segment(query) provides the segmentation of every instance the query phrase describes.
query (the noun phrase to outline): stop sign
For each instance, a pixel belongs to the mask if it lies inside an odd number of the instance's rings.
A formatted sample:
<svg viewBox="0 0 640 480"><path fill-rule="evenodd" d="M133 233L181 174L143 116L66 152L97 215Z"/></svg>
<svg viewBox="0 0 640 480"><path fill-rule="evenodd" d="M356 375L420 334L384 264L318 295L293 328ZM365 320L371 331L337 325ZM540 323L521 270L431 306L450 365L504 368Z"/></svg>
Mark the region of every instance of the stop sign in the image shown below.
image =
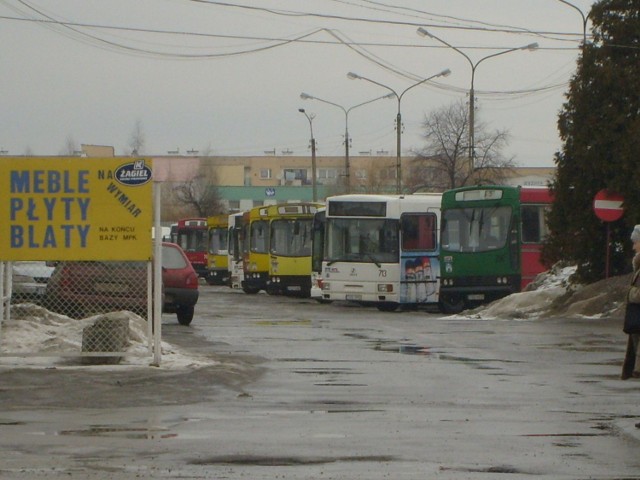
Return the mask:
<svg viewBox="0 0 640 480"><path fill-rule="evenodd" d="M622 207L624 199L622 195L602 189L595 195L593 204L594 212L598 218L606 222L612 222L621 218L623 214L623 207Z"/></svg>

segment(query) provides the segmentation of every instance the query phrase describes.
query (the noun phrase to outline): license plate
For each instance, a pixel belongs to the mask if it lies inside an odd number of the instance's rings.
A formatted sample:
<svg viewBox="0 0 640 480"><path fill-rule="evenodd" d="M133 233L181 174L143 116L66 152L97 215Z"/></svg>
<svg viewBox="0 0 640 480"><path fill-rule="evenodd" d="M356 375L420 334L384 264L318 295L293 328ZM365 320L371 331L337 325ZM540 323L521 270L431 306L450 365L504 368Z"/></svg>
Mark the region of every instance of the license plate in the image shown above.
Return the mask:
<svg viewBox="0 0 640 480"><path fill-rule="evenodd" d="M483 294L471 294L467 296L468 300L473 300L480 301L485 299L485 295Z"/></svg>
<svg viewBox="0 0 640 480"><path fill-rule="evenodd" d="M345 300L357 301L362 300L362 295L360 294L347 294L345 298L347 299Z"/></svg>
<svg viewBox="0 0 640 480"><path fill-rule="evenodd" d="M301 287L299 286L289 286L287 289L290 291L301 291Z"/></svg>

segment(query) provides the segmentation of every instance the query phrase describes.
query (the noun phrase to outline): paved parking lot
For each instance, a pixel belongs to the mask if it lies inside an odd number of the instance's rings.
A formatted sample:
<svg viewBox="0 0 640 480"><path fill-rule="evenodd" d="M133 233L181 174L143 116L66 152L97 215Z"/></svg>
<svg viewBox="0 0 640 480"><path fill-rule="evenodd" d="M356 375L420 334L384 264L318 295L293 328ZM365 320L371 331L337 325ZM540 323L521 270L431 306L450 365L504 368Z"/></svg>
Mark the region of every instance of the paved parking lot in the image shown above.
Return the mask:
<svg viewBox="0 0 640 480"><path fill-rule="evenodd" d="M0 368L0 476L4 478L79 478L114 479L143 478L315 479L452 478L499 478L610 479L638 477L636 422L640 422L640 380L618 380L625 339L618 326L609 321L586 318L533 320L484 320L476 318L445 318L436 313L418 312L385 313L346 304L321 305L311 300L244 294L221 287L204 286L192 326L179 326L172 315L163 320L164 340L182 353L215 361L209 368L101 367Z"/></svg>

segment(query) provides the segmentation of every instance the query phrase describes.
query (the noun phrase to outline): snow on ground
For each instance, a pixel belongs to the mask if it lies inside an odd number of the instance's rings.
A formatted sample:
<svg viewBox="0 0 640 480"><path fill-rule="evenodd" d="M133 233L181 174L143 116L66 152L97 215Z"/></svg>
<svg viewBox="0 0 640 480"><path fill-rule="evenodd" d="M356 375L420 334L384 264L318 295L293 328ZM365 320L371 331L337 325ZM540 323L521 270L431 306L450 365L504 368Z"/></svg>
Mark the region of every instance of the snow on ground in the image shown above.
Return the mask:
<svg viewBox="0 0 640 480"><path fill-rule="evenodd" d="M533 319L544 313L555 299L567 293L568 289L577 287L570 283L570 277L577 271L575 266L565 267L567 266L556 265L550 270L539 275L525 291L513 294L484 306L453 316L453 318L500 319Z"/></svg>
<svg viewBox="0 0 640 480"><path fill-rule="evenodd" d="M54 313L33 303L12 305L9 320L3 319L0 335L0 366L36 366L40 367L55 364L57 368L87 368L80 361L80 357L75 355L81 351L83 329L94 324L98 316L78 320ZM124 366L149 366L153 361L153 356L149 349L147 321L132 312L122 311L107 315L127 318L129 322L130 338L129 345L120 363L116 365L91 366L91 368L120 369ZM194 356L167 342L162 342L160 368L174 369L209 366L220 363L210 358Z"/></svg>

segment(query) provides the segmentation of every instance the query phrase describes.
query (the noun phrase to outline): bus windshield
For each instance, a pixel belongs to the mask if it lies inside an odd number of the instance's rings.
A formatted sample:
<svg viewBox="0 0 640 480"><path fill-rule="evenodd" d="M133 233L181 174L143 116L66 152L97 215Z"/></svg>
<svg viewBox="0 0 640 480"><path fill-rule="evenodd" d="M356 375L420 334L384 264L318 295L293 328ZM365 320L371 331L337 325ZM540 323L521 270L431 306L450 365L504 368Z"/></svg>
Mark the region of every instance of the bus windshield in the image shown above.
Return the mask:
<svg viewBox="0 0 640 480"><path fill-rule="evenodd" d="M399 221L389 219L333 218L327 220L326 245L326 254L325 259L328 263L339 261L377 263L397 263L399 259L398 237Z"/></svg>
<svg viewBox="0 0 640 480"><path fill-rule="evenodd" d="M504 247L507 241L511 220L512 208L508 206L498 207L466 208L444 210L443 215L442 240L442 249L447 251L472 252L490 251Z"/></svg>
<svg viewBox="0 0 640 480"><path fill-rule="evenodd" d="M272 221L270 228L270 250L273 255L292 256L298 257L311 255L311 236L312 218L291 220L285 219Z"/></svg>
<svg viewBox="0 0 640 480"><path fill-rule="evenodd" d="M218 227L209 229L209 253L219 255L226 254L227 252L228 233L226 228L222 227Z"/></svg>
<svg viewBox="0 0 640 480"><path fill-rule="evenodd" d="M205 229L195 230L179 230L178 233L177 242L185 252L205 252L207 242L206 238L207 232Z"/></svg>
<svg viewBox="0 0 640 480"><path fill-rule="evenodd" d="M251 252L258 253L268 253L267 247L268 243L268 233L269 225L267 221L263 220L259 220L251 223L250 228L250 243L249 247Z"/></svg>

